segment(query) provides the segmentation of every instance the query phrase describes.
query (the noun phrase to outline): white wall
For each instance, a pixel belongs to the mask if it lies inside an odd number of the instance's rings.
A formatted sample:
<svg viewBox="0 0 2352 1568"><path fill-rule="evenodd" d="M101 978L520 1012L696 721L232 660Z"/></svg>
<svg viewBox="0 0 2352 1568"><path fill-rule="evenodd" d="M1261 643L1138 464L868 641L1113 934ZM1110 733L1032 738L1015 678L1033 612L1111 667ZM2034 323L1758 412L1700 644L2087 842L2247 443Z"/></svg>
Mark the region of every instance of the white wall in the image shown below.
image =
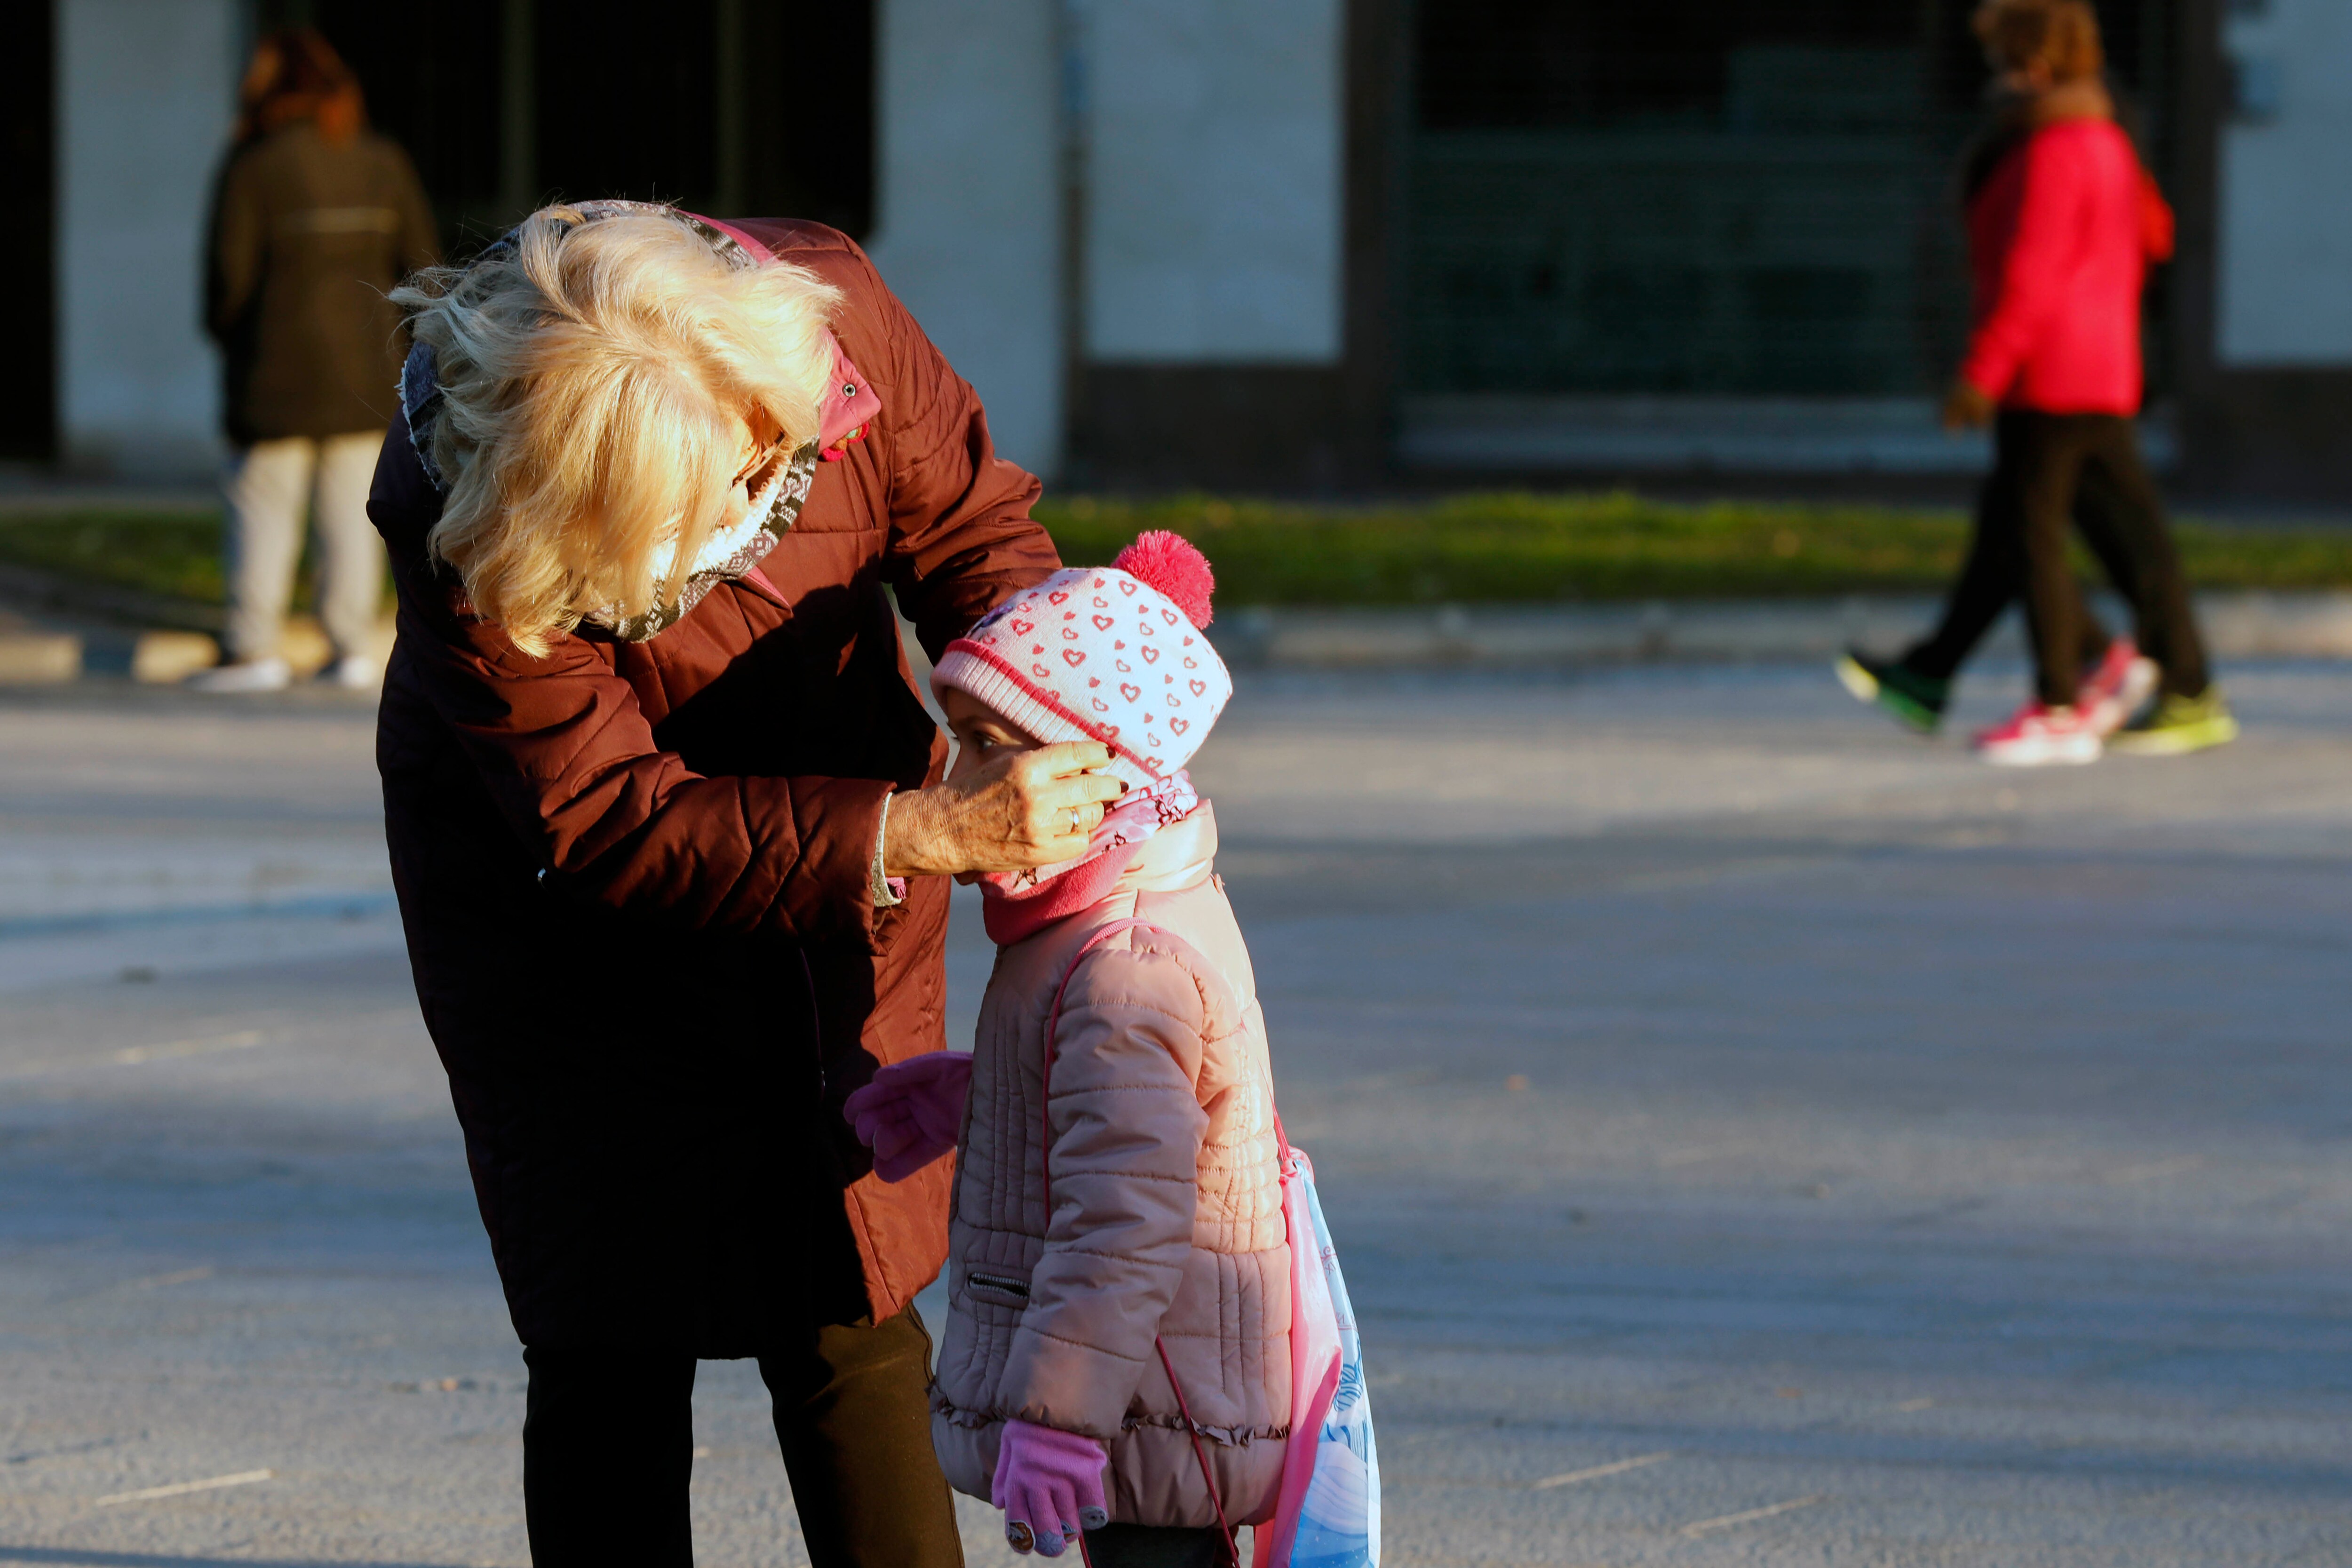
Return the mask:
<svg viewBox="0 0 2352 1568"><path fill-rule="evenodd" d="M1087 8L1085 37L1087 181L1086 224L1087 350L1096 361L1333 363L1341 350L1341 13L1339 0L1097 0Z"/></svg>
<svg viewBox="0 0 2352 1568"><path fill-rule="evenodd" d="M2224 129L2221 148L2218 350L2221 363L2235 366L2352 365L2352 4L2345 0L2269 0L2260 10L2230 16L2224 47L2262 91L2275 91L2275 116L2263 121L2239 120Z"/></svg>
<svg viewBox="0 0 2352 1568"><path fill-rule="evenodd" d="M985 402L994 439L1003 456L1048 477L1059 469L1062 445L1064 358L1056 0L878 0L878 157L877 221L869 249L887 282Z"/></svg>
<svg viewBox="0 0 2352 1568"><path fill-rule="evenodd" d="M183 477L209 472L220 456L215 358L200 326L201 246L209 184L231 121L241 30L236 0L59 0L58 7L58 405L65 459L75 467L135 476Z"/></svg>

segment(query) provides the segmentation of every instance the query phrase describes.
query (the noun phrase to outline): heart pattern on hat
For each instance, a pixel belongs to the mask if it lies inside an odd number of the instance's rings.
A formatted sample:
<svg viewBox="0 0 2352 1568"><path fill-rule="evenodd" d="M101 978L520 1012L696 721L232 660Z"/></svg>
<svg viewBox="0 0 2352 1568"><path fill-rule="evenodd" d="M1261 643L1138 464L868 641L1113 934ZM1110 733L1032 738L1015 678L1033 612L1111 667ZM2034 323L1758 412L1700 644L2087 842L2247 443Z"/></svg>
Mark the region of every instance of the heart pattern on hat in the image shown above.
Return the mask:
<svg viewBox="0 0 2352 1568"><path fill-rule="evenodd" d="M1006 601L949 647L933 674L935 689L963 689L1043 742L1096 739L1114 750L1113 771L1135 784L1150 784L1187 765L1231 697L1231 679L1222 660L1177 602L1153 584L1118 568L1068 568ZM1046 658L1034 638L1048 624L1057 630L1058 663ZM1206 588L1189 588L1187 600L1206 614Z"/></svg>

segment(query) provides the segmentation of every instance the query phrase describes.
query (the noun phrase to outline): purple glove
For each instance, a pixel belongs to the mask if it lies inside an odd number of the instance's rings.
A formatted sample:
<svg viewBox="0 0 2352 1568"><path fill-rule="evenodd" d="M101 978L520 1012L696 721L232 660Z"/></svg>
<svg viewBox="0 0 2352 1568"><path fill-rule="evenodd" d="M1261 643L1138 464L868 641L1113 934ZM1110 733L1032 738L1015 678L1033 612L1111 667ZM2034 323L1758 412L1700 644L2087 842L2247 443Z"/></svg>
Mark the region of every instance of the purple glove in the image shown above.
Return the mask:
<svg viewBox="0 0 2352 1568"><path fill-rule="evenodd" d="M874 1152L874 1171L887 1183L899 1183L955 1148L969 1089L973 1058L967 1053L939 1050L880 1068L868 1084L848 1096L844 1110L861 1141Z"/></svg>
<svg viewBox="0 0 2352 1568"><path fill-rule="evenodd" d="M1108 1521L1101 1479L1108 1458L1101 1443L1084 1436L1013 1419L1004 1422L991 1495L992 1503L1005 1512L1007 1541L1017 1552L1034 1549L1048 1558L1060 1555L1067 1541L1076 1539L1081 1529L1099 1529Z"/></svg>

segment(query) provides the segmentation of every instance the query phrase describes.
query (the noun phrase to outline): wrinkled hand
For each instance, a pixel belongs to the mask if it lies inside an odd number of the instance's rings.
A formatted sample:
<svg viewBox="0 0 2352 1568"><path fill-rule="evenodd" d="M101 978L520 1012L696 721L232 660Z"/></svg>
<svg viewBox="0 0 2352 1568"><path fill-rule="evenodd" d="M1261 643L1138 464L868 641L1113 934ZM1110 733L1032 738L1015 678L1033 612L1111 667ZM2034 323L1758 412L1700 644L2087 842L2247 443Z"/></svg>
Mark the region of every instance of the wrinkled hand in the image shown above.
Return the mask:
<svg viewBox="0 0 2352 1568"><path fill-rule="evenodd" d="M938 1050L881 1068L869 1083L848 1096L843 1110L862 1142L874 1151L874 1171L885 1183L898 1183L956 1148L973 1063L969 1054Z"/></svg>
<svg viewBox="0 0 2352 1568"><path fill-rule="evenodd" d="M1942 409L1941 418L1944 428L1954 433L1981 427L1991 421L1996 407L1991 397L1966 379L1957 379L1948 392Z"/></svg>
<svg viewBox="0 0 2352 1568"><path fill-rule="evenodd" d="M906 876L1013 871L1076 858L1082 852L1108 804L1128 789L1123 780L1093 771L1109 763L1110 750L1097 742L1058 743L1014 752L985 763L961 778L893 796L885 833L884 856L887 875Z"/></svg>
<svg viewBox="0 0 2352 1568"><path fill-rule="evenodd" d="M1034 1549L1046 1557L1058 1556L1082 1529L1100 1529L1108 1520L1101 1479L1108 1459L1104 1446L1091 1437L1011 1418L1004 1423L990 1501L1004 1512L1008 1542L1020 1553Z"/></svg>

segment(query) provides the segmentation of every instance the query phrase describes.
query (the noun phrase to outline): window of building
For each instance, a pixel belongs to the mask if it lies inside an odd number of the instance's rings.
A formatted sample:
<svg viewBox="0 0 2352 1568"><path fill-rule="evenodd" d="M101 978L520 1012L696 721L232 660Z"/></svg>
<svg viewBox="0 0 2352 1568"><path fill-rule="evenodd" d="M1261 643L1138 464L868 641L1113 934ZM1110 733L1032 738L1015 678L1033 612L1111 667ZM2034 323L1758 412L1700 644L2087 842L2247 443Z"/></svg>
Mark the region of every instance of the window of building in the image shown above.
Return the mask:
<svg viewBox="0 0 2352 1568"><path fill-rule="evenodd" d="M1407 393L1920 396L1942 384L1960 353L1968 303L1954 170L1979 121L1986 73L1967 27L1969 0L1642 0L1642 4L1560 4L1556 0L1462 0L1419 9L1404 224L1403 374ZM2120 79L2160 107L2168 0L2110 0L2099 6Z"/></svg>

